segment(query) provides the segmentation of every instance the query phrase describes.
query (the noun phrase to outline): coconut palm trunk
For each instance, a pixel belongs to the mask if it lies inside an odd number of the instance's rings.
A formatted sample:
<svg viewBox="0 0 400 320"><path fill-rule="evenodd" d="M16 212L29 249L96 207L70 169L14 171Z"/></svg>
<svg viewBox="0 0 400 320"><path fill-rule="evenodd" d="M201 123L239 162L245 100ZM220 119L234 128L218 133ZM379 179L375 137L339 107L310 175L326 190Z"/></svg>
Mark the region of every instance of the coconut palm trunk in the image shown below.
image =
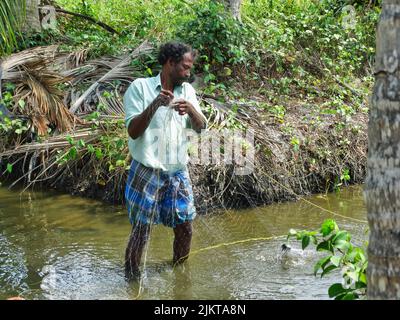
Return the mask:
<svg viewBox="0 0 400 320"><path fill-rule="evenodd" d="M240 9L242 0L230 0L229 2L232 15L237 19L241 19Z"/></svg>
<svg viewBox="0 0 400 320"><path fill-rule="evenodd" d="M234 18L239 20L241 19L240 10L242 0L222 0L223 4L224 3L231 13Z"/></svg>
<svg viewBox="0 0 400 320"><path fill-rule="evenodd" d="M26 18L27 24L26 22L25 28L28 28L35 31L40 31L41 29L40 19L39 14L39 4L40 0L26 0Z"/></svg>
<svg viewBox="0 0 400 320"><path fill-rule="evenodd" d="M368 284L367 295L369 299L400 299L400 75L399 68L400 46L400 0L384 0L382 11L377 31L377 37L375 70L375 83L371 103L368 134L369 143L368 150L367 173L365 194L370 232L370 237L368 249L368 257L369 263L367 271Z"/></svg>

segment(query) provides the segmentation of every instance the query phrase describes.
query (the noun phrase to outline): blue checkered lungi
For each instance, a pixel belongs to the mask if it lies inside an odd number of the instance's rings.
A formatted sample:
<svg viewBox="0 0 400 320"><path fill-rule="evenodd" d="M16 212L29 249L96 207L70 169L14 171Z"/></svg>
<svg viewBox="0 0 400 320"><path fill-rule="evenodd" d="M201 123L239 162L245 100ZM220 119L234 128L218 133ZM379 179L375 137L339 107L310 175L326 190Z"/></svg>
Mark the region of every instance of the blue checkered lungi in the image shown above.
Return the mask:
<svg viewBox="0 0 400 320"><path fill-rule="evenodd" d="M187 171L178 171L171 176L161 170L147 167L133 159L131 166L125 190L125 196L129 219L132 225L137 223L146 224L157 224L161 223L166 226L174 228L178 224L193 220L196 216L196 212L193 199L193 193L189 176Z"/></svg>

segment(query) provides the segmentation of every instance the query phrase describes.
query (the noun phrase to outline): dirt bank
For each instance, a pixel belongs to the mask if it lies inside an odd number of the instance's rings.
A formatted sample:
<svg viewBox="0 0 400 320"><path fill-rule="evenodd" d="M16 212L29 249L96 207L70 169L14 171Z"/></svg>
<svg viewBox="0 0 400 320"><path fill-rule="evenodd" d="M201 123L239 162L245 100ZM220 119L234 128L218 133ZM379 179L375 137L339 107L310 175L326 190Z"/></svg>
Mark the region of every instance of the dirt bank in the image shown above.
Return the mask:
<svg viewBox="0 0 400 320"><path fill-rule="evenodd" d="M121 57L107 57L86 62L85 53L80 51L69 53L59 52L57 46L40 47L20 52L1 61L4 104L3 109L8 114L0 114L0 180L11 186L18 183L27 188L34 188L39 185L82 196L99 199L111 203L122 204L124 200L124 190L130 158L127 146L127 135L124 123L122 96L131 81L142 74L132 66L130 62L150 53L154 49L145 41L132 52ZM238 80L239 101L231 100L228 94L219 97L204 93L203 88L198 89L198 98L208 119L211 136L225 131L241 133L252 131L254 135L254 143L241 142L241 155L247 155L254 149L254 168L246 175L235 175L238 165L215 162L189 165L197 207L200 212L212 212L221 208L240 208L296 199L297 195L331 191L349 183L360 183L364 182L366 162L368 111L364 95L368 90L360 91L334 78L328 79L317 87L309 89L287 87L291 93L283 98L272 89L260 96L256 81L251 87ZM116 75L123 80L115 81Z"/></svg>
<svg viewBox="0 0 400 320"><path fill-rule="evenodd" d="M189 169L193 185L197 208L201 212L210 212L223 208L241 208L255 206L296 199L296 195L300 196L315 193L331 191L345 184L362 183L365 177L368 114L364 111L359 111L347 118L337 114L321 114L316 106L291 104L282 120L264 109L248 105L241 105L235 113L235 118L247 131L250 127L255 132L255 162L254 171L247 175L234 175L235 165L211 164L190 164ZM62 164L57 163L58 150L63 149L68 151L72 146L61 137L63 144L59 146L52 141L43 142L40 147L35 147L30 150L24 148L18 153L3 154L2 172L6 171L5 162L14 163L12 174L2 174L9 182L21 179L25 186L34 187L40 185L81 196L98 199L111 203L120 204L124 202L124 188L127 175L125 168L117 168L110 173L108 163L103 159L99 160L89 153L78 150L78 157ZM228 117L228 110L233 105L219 103L208 98L202 101L209 107L208 116L212 131ZM82 139L93 144L104 135L110 135L109 128L99 134L93 134L92 139ZM123 126L119 127L121 137L125 134ZM218 122L216 118L216 109L219 113Z"/></svg>

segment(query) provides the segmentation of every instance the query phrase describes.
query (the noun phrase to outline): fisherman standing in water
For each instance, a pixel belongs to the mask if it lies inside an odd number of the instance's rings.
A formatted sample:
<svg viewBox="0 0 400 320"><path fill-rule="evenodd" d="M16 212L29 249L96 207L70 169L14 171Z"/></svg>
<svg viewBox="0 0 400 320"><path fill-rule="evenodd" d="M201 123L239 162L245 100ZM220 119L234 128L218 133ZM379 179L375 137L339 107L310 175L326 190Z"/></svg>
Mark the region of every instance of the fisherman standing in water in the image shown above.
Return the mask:
<svg viewBox="0 0 400 320"><path fill-rule="evenodd" d="M128 279L135 279L140 275L139 266L143 250L149 237L151 225L161 223L174 229L173 258L173 264L183 262L189 255L192 237L192 222L196 215L191 184L187 168L187 152L185 143L181 142L172 143L173 137L179 137L185 129L192 129L199 133L206 128L207 121L200 108L194 88L187 82L197 53L189 46L182 43L170 42L161 46L159 53L158 60L162 67L162 71L156 77L136 79L129 87L124 97L125 121L129 136L128 144L130 153L133 158L125 191L125 197L130 221L132 228L125 255L125 271ZM183 153L186 157L180 157L180 161L170 161Z"/></svg>

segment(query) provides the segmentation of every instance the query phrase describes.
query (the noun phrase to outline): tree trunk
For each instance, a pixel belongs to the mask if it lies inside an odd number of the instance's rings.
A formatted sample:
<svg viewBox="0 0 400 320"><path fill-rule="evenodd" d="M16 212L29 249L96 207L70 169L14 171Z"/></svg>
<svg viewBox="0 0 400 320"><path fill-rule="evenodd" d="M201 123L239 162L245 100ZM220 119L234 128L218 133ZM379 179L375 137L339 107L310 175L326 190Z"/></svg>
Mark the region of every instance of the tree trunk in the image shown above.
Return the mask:
<svg viewBox="0 0 400 320"><path fill-rule="evenodd" d="M369 121L368 138L369 140L365 194L370 232L368 251L368 261L367 278L368 286L367 293L368 299L400 299L400 73L399 68L400 46L400 0L384 0L382 11L377 31L377 37L375 71L375 83L373 91Z"/></svg>
<svg viewBox="0 0 400 320"><path fill-rule="evenodd" d="M242 0L222 0L222 1L227 7L231 13L234 18L239 20L241 19L240 10Z"/></svg>
<svg viewBox="0 0 400 320"><path fill-rule="evenodd" d="M233 16L235 18L239 20L241 19L240 11L241 5L242 0L230 0L229 3L230 9Z"/></svg>
<svg viewBox="0 0 400 320"><path fill-rule="evenodd" d="M39 4L40 0L26 0L26 23L25 28L29 30L39 31L41 30L41 26L39 14Z"/></svg>

